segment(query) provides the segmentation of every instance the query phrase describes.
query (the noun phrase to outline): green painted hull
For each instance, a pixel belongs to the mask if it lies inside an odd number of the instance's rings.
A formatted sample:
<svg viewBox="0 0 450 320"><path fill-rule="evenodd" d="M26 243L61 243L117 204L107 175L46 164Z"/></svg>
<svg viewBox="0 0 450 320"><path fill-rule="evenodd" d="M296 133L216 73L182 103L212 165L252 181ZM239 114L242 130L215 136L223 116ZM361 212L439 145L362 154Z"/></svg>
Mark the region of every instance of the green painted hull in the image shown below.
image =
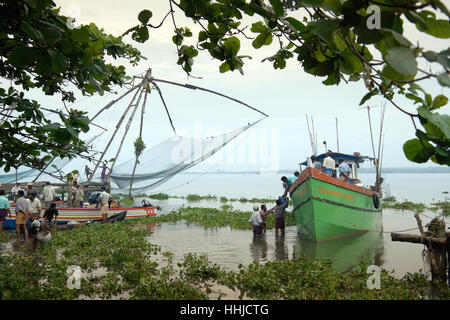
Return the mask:
<svg viewBox="0 0 450 320"><path fill-rule="evenodd" d="M381 231L382 225L381 209L375 208L372 196L367 194L362 193L334 184L330 183L314 177L306 177L302 183L297 186L291 195L293 202L295 217L299 232L305 237L315 241L321 241L332 240L357 235L369 231Z"/></svg>

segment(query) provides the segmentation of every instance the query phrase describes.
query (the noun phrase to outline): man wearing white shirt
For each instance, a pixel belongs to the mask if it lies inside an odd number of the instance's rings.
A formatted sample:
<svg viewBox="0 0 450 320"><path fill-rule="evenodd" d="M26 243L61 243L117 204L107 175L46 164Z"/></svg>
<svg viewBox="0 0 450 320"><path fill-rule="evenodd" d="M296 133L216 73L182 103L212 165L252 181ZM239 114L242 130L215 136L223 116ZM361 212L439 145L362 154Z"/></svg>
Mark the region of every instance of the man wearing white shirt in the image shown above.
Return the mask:
<svg viewBox="0 0 450 320"><path fill-rule="evenodd" d="M253 205L253 213L249 220L250 225L251 223L253 234L258 236L261 235L262 231L262 221L263 223L261 216L259 212L259 208L256 204L254 207Z"/></svg>
<svg viewBox="0 0 450 320"><path fill-rule="evenodd" d="M15 202L18 198L18 194L19 190L22 190L19 183L16 183L14 187L12 187L11 192L14 196L14 200Z"/></svg>
<svg viewBox="0 0 450 320"><path fill-rule="evenodd" d="M108 216L109 207L109 203L110 195L106 192L106 188L104 187L101 188L100 201L101 211L103 219L103 221L106 221Z"/></svg>
<svg viewBox="0 0 450 320"><path fill-rule="evenodd" d="M323 161L322 168L323 166L324 172L330 176L332 176L332 173L335 169L335 160L331 158L331 153L329 152L328 151L327 156Z"/></svg>
<svg viewBox="0 0 450 320"><path fill-rule="evenodd" d="M45 205L46 208L49 208L51 204L54 200L55 196L55 191L50 182L47 182L46 185L43 190L43 198Z"/></svg>

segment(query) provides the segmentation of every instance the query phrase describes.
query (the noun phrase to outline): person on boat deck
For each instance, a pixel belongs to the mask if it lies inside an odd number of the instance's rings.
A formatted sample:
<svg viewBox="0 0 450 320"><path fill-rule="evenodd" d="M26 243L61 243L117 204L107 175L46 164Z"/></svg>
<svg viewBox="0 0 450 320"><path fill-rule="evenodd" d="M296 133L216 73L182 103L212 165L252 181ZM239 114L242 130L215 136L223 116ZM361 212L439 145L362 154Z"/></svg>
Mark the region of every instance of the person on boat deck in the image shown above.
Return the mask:
<svg viewBox="0 0 450 320"><path fill-rule="evenodd" d="M281 180L283 183L283 187L285 190L283 196L284 197L286 197L289 190L289 189L292 185L297 179L297 177L296 176L287 178L288 177L284 176L281 179Z"/></svg>
<svg viewBox="0 0 450 320"><path fill-rule="evenodd" d="M253 213L250 218L249 221L252 227L252 229L254 236L258 236L262 234L262 224L263 222L261 216L259 212L259 207L256 205L254 205L253 208Z"/></svg>
<svg viewBox="0 0 450 320"><path fill-rule="evenodd" d="M339 179L347 181L349 181L350 177L351 169L349 165L342 159L339 160L339 165L338 169L339 173Z"/></svg>
<svg viewBox="0 0 450 320"><path fill-rule="evenodd" d="M260 214L262 221L262 232L265 233L266 233L266 221L267 213L266 215L267 209L266 205L262 204L261 207Z"/></svg>
<svg viewBox="0 0 450 320"><path fill-rule="evenodd" d="M38 193L36 189L34 188L32 183L28 183L27 186L27 187L25 191L25 195L28 199L31 193L34 193L35 197L38 197Z"/></svg>
<svg viewBox="0 0 450 320"><path fill-rule="evenodd" d="M101 176L102 182L105 182L106 180L106 171L108 167L107 166L105 161L102 168Z"/></svg>
<svg viewBox="0 0 450 320"><path fill-rule="evenodd" d="M322 170L322 164L318 161L316 160L316 156L314 155L311 156L312 167L318 169L318 170Z"/></svg>
<svg viewBox="0 0 450 320"><path fill-rule="evenodd" d="M41 207L41 203L38 198L37 198L35 193L30 193L29 196L29 200L30 200L28 209L29 211L29 220L31 221L35 220L39 220L40 218Z"/></svg>
<svg viewBox="0 0 450 320"><path fill-rule="evenodd" d="M44 203L46 208L49 208L51 204L54 200L56 195L55 189L52 187L50 182L47 182L46 185L43 190L43 197Z"/></svg>
<svg viewBox="0 0 450 320"><path fill-rule="evenodd" d="M285 222L284 220L285 210L288 206L289 200L290 199L285 196L283 196L285 200L284 204L280 199L276 199L276 205L271 209L267 211L266 210L266 215L271 214L269 213L274 213L275 217L275 235L278 236L278 230L281 230L281 235L284 236L285 234Z"/></svg>
<svg viewBox="0 0 450 320"><path fill-rule="evenodd" d="M4 196L5 194L5 192L2 188L0 191L0 233L2 230L2 226L8 214L11 218L10 204L9 200Z"/></svg>
<svg viewBox="0 0 450 320"><path fill-rule="evenodd" d="M28 216L28 209L29 205L25 197L24 196L24 191L19 189L18 194L18 198L16 201L16 215L15 222L16 228L17 242L18 240L19 242L20 238L21 229L23 229L24 236L24 240L27 241L28 235L26 227L26 224Z"/></svg>
<svg viewBox="0 0 450 320"><path fill-rule="evenodd" d="M56 203L51 203L51 207L47 208L43 216L43 220L44 226L48 230L50 225L50 232L53 233L54 226L57 224L57 218L59 213L56 207ZM54 218L55 218L53 222L52 224L53 217Z"/></svg>
<svg viewBox="0 0 450 320"><path fill-rule="evenodd" d="M83 186L79 185L77 191L76 190L75 200L75 204L81 208L83 208L84 198L84 193Z"/></svg>
<svg viewBox="0 0 450 320"><path fill-rule="evenodd" d="M87 179L88 181L91 173L91 169L87 166L89 165L85 165L85 172Z"/></svg>
<svg viewBox="0 0 450 320"><path fill-rule="evenodd" d="M14 197L14 201L15 201L19 198L18 194L19 190L22 190L19 183L16 183L14 187L12 187L11 191L11 195L12 193Z"/></svg>
<svg viewBox="0 0 450 320"><path fill-rule="evenodd" d="M71 193L70 202L72 207L76 207L76 194L78 190L79 187L77 181L73 181L73 185L71 187Z"/></svg>
<svg viewBox="0 0 450 320"><path fill-rule="evenodd" d="M104 186L102 187L101 188L101 192L102 191L100 195L100 203L102 216L104 221L106 221L108 216L110 195L106 192L106 188Z"/></svg>
<svg viewBox="0 0 450 320"><path fill-rule="evenodd" d="M331 158L331 152L329 152L328 151L327 156L323 161L323 165L322 165L324 173L325 173L330 176L332 176L333 172L335 169L335 160Z"/></svg>

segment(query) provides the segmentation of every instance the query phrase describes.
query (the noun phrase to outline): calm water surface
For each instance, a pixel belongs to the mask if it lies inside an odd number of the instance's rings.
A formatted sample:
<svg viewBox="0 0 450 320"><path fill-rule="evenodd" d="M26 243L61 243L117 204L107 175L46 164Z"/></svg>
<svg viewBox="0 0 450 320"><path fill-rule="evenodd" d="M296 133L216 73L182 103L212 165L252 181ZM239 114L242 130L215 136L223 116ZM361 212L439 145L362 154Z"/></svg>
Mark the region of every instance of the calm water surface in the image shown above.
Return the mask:
<svg viewBox="0 0 450 320"><path fill-rule="evenodd" d="M304 255L313 258L330 258L336 271L345 271L353 267L361 261L371 262L393 272L395 276L401 278L408 272L428 271L428 267L421 255L425 245L391 241L390 232L416 228L416 221L412 212L386 209L383 212L383 226L384 232L368 232L360 236L338 240L318 243L303 239L298 235L296 226L287 227L285 237L275 236L274 230L267 230L266 234L260 238L255 238L250 230L236 230L229 227L218 227L208 228L195 224L188 225L183 221L167 223L156 223L152 226L153 234L148 238L151 243L161 246L163 251L173 252L175 262L181 262L187 252L206 253L210 260L230 270L238 270L238 264L248 265L253 262L262 263L272 260L294 259ZM216 201L210 201L188 202L182 199L170 199L153 202L163 207L162 215L182 205L209 207L220 207L221 203ZM244 204L233 202L233 206L249 211L252 204ZM408 230L403 233L419 234L417 230ZM422 216L424 225L430 221L428 217ZM434 213L426 212L427 216L432 217ZM450 219L446 218L448 226Z"/></svg>
<svg viewBox="0 0 450 320"><path fill-rule="evenodd" d="M269 230L261 239L254 238L251 231L235 230L228 227L206 228L196 224L187 225L183 222L154 224L154 233L149 237L149 241L162 247L163 251L173 252L175 261L181 261L187 252L206 253L210 260L230 270L237 270L239 264L247 265L253 262L264 263L271 260L291 259L306 255L311 258L328 258L332 260L334 268L339 271L347 270L363 260L381 266L393 272L395 276L401 278L406 272L428 271L428 266L421 255L425 245L391 241L390 233L418 227L412 212L387 209L383 211L383 232L368 232L361 236L321 243L315 243L298 237L296 226L288 227L284 238L276 238L273 230ZM187 175L179 175L171 182L155 192L163 192L177 196L191 194L224 196L230 198L276 198L282 193L280 175L228 174L208 174L203 176ZM442 191L450 191L450 174L385 174L385 186L389 194L393 195L399 200L407 199L416 202L430 203L434 201L448 199L448 195ZM183 199L171 198L167 200L151 200L152 203L162 207L161 215L167 213L183 205L195 207L209 207L218 208L225 203L217 201L202 201L190 202ZM236 210L251 211L253 203L227 202ZM365 185L373 184L375 174L361 174L360 178ZM425 212L422 218L424 226L435 214L431 212ZM403 233L418 234L418 230L408 230ZM450 226L450 219L446 218L447 226Z"/></svg>

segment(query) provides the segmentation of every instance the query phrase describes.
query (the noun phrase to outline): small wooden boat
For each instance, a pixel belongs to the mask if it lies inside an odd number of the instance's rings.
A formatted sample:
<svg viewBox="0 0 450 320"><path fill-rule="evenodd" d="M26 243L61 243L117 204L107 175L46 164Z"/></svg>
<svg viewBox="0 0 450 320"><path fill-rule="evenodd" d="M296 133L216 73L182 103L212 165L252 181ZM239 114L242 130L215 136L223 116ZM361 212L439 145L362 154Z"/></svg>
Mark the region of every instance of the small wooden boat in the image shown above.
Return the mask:
<svg viewBox="0 0 450 320"><path fill-rule="evenodd" d="M96 219L91 221L83 222L73 222L75 221L65 222L59 223L57 226L58 229L63 230L71 230L77 227L83 226L88 224L92 222L104 223L115 222L123 221L127 215L127 211L123 211L121 212L113 215L109 217L108 217L106 221L103 221L103 219Z"/></svg>
<svg viewBox="0 0 450 320"><path fill-rule="evenodd" d="M78 208L58 207L58 224L68 223L69 221L78 222L86 222L96 220L102 220L102 216L100 207L96 208ZM157 206L151 207L121 207L109 208L108 216L111 217L116 216L125 210L127 215L122 218L130 219L152 216L157 216ZM15 228L15 219L16 215L15 210L15 204L11 204L11 217L7 216L2 227L6 229L11 228ZM41 219L46 209L45 207L41 207Z"/></svg>

